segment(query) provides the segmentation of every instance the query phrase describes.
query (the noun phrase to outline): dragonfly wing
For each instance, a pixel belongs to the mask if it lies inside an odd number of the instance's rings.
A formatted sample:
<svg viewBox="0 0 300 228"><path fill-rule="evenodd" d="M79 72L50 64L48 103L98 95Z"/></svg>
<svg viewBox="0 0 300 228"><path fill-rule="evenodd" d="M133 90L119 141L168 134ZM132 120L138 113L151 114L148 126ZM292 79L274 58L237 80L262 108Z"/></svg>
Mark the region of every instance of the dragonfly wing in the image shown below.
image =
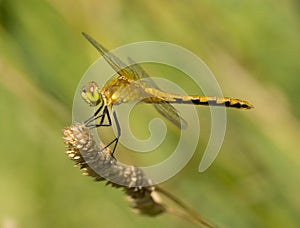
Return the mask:
<svg viewBox="0 0 300 228"><path fill-rule="evenodd" d="M137 80L141 78L147 78L147 85L157 89L159 89L155 83L144 70L142 67L137 64L130 58L127 59L131 65L129 67L117 57L96 41L91 37L85 33L82 33L85 38L93 45L104 58L113 69L117 73L121 76L124 76L130 79ZM155 104L154 105L157 111L168 119L177 126L181 128L181 121L183 126L185 122L179 115L176 109L172 105L165 101L161 101L163 102Z"/></svg>
<svg viewBox="0 0 300 228"><path fill-rule="evenodd" d="M121 76L126 76L124 77L130 78L134 77L135 72L129 67L128 68L124 62L123 62L116 56L110 52L104 47L87 34L83 32L83 36L93 45L104 58L109 64L113 69L113 70Z"/></svg>
<svg viewBox="0 0 300 228"><path fill-rule="evenodd" d="M153 104L156 110L162 115L170 121L176 126L179 128L184 129L188 126L187 122L180 116L178 112L172 105L165 101L163 101L160 103Z"/></svg>
<svg viewBox="0 0 300 228"><path fill-rule="evenodd" d="M162 115L178 127L183 129L187 127L187 122L181 117L176 109L169 103L166 101L162 100L160 101L162 102L153 104L156 110ZM150 87L155 88L159 90L159 88L142 67L129 57L128 56L128 61L131 65L130 66L135 73L135 77L134 80L138 80L142 78L147 78L147 85Z"/></svg>
<svg viewBox="0 0 300 228"><path fill-rule="evenodd" d="M132 79L137 80L138 80L142 78L146 78L150 80L148 81L151 81L151 85L152 84L152 82L156 89L157 88L158 88L156 84L154 82L142 67L129 57L128 56L128 61L130 65L130 66L135 73L134 78Z"/></svg>

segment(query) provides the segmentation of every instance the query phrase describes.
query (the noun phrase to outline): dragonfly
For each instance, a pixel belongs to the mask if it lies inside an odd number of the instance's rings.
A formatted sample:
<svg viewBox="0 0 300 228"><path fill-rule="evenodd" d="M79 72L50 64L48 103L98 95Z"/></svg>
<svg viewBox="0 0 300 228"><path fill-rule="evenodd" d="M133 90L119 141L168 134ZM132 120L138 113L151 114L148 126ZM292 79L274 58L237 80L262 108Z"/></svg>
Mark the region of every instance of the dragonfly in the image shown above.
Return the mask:
<svg viewBox="0 0 300 228"><path fill-rule="evenodd" d="M187 127L187 123L179 114L172 104L182 104L205 105L230 107L240 109L250 109L254 106L247 101L239 99L226 97L204 96L196 96L172 94L161 90L141 66L128 57L129 67L116 56L110 52L100 44L87 34L83 32L83 36L92 44L116 73L117 77L109 81L101 88L93 80L83 87L81 93L83 100L93 107L99 106L98 108L91 118L85 121L85 124L90 127L112 126L112 122L111 113L115 122L117 133L116 138L105 146L108 147L114 143L112 154L113 156L121 134L120 127L116 113L112 108L114 105L118 105L130 102L137 102L151 103L159 113L176 126L183 129ZM99 122L95 124L91 124L91 123L99 119Z"/></svg>

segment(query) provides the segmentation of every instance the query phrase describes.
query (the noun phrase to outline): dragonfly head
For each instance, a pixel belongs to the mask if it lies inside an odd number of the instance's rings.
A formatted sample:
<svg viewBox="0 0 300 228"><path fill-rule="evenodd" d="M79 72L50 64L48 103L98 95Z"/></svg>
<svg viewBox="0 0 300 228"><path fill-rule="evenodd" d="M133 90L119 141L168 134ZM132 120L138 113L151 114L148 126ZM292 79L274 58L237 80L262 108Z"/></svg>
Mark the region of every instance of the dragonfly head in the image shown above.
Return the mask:
<svg viewBox="0 0 300 228"><path fill-rule="evenodd" d="M84 100L85 101L91 106L97 106L98 104L103 102L102 95L101 97L100 89L96 82L92 81L82 88L82 90L81 95Z"/></svg>

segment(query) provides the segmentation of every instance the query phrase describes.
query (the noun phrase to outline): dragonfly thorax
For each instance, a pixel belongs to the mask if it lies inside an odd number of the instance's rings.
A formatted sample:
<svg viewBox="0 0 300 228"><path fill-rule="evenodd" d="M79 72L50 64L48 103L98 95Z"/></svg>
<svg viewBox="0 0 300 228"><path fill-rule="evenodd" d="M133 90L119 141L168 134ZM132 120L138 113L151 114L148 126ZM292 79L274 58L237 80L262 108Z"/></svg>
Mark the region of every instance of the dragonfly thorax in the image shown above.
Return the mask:
<svg viewBox="0 0 300 228"><path fill-rule="evenodd" d="M101 89L101 94L105 103L105 105L116 105L127 102L126 99L128 98L127 93L132 90L131 89L132 85L133 82L127 78L123 76L121 76L111 81L107 84Z"/></svg>

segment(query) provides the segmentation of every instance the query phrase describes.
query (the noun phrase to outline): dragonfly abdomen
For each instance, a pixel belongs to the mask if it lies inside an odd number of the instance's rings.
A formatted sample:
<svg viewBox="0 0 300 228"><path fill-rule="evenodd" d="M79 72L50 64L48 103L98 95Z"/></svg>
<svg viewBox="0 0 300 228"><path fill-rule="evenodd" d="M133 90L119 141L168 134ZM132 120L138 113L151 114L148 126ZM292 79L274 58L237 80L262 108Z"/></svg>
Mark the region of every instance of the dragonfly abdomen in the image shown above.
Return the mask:
<svg viewBox="0 0 300 228"><path fill-rule="evenodd" d="M169 103L188 104L199 105L203 105L220 106L231 107L241 109L249 109L253 108L253 105L248 102L247 101L233 98L226 97L222 98L223 97L201 96L177 95L168 93L152 88L144 88L147 93L149 97L145 99L144 100L143 98L144 102L153 103L160 103L162 99L163 100Z"/></svg>
<svg viewBox="0 0 300 228"><path fill-rule="evenodd" d="M202 105L220 106L231 107L241 109L249 109L254 107L248 102L243 100L232 98L225 97L225 98L216 97L198 96L179 96L177 97L173 97L173 102L168 100L168 102L175 103L187 104Z"/></svg>

